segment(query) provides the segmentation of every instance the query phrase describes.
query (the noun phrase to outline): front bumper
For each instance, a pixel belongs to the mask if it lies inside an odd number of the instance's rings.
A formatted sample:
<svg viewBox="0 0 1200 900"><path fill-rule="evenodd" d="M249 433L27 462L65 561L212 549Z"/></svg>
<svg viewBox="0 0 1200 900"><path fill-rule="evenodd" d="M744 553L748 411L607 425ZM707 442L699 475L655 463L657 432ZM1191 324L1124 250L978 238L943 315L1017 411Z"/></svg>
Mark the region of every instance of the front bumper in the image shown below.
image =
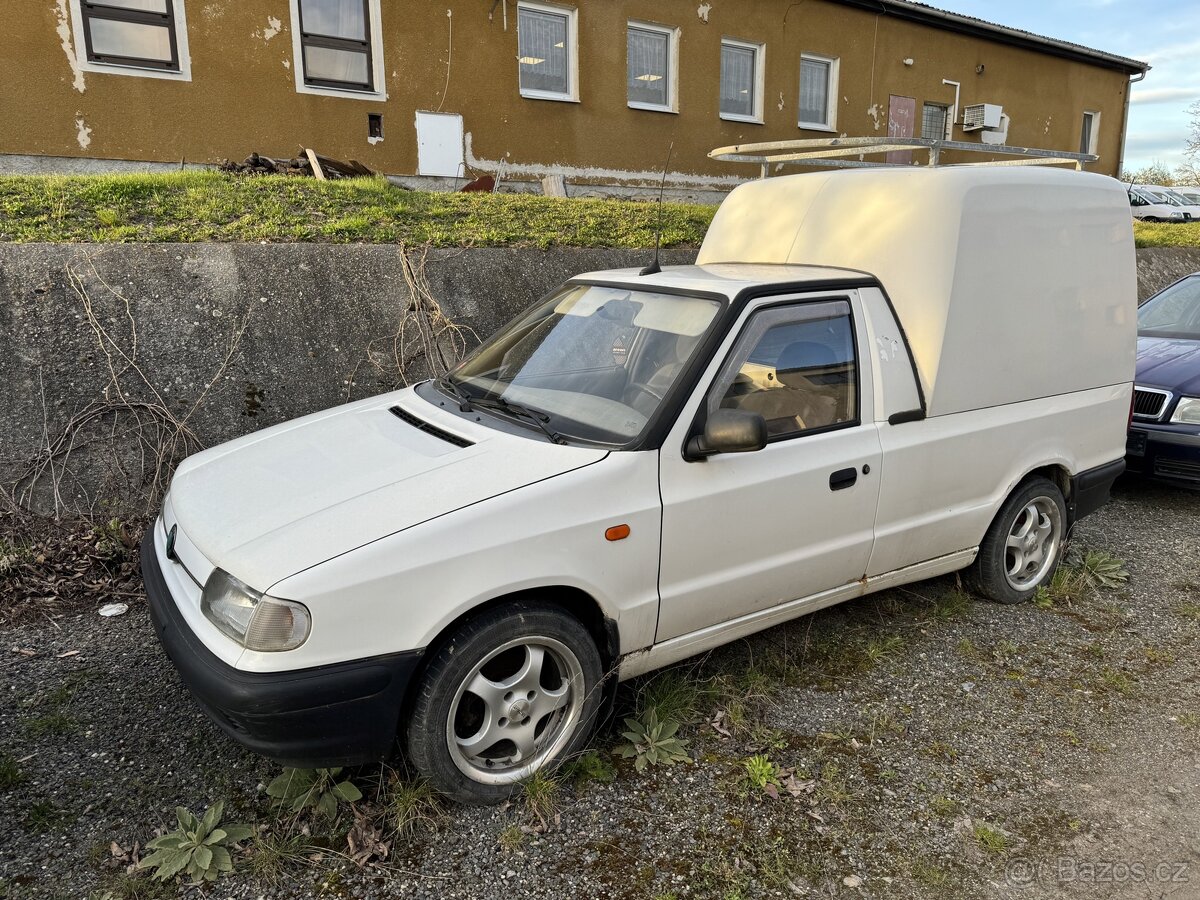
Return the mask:
<svg viewBox="0 0 1200 900"><path fill-rule="evenodd" d="M1126 460L1129 472L1176 484L1200 489L1200 434L1185 430L1188 426L1159 425L1134 422L1129 431Z"/></svg>
<svg viewBox="0 0 1200 900"><path fill-rule="evenodd" d="M166 652L198 704L227 735L249 749L285 765L311 767L354 765L379 761L389 755L394 746L406 692L423 654L418 650L295 671L275 673L246 673L225 663L208 650L188 626L166 584L154 540L157 523L148 529L141 545L141 565L154 628Z"/></svg>

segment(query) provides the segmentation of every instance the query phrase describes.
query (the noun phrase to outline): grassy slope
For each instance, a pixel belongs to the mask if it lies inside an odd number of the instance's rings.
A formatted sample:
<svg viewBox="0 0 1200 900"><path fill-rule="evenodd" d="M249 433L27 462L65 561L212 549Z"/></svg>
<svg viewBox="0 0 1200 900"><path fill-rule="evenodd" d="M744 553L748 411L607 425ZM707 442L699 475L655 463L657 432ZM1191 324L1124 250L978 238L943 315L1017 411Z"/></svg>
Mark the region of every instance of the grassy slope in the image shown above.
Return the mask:
<svg viewBox="0 0 1200 900"><path fill-rule="evenodd" d="M401 190L381 179L365 178L326 183L304 178L268 177L235 177L212 172L187 172L165 175L66 177L0 177L0 242L102 242L291 241L408 243L441 246L513 246L652 247L657 213L653 204L608 200L561 200L529 195L432 193ZM701 205L665 204L662 211L663 246L699 246L715 208Z"/></svg>
<svg viewBox="0 0 1200 900"><path fill-rule="evenodd" d="M0 242L104 242L289 241L410 243L440 246L563 246L639 248L653 245L657 212L652 204L609 200L561 200L529 195L429 193L403 190L370 178L324 183L312 179L275 177L239 178L212 172L186 172L178 174L74 177L0 177ZM662 208L663 246L699 246L715 207L668 203ZM1171 246L1200 247L1200 224L1134 224L1135 239L1138 247Z"/></svg>

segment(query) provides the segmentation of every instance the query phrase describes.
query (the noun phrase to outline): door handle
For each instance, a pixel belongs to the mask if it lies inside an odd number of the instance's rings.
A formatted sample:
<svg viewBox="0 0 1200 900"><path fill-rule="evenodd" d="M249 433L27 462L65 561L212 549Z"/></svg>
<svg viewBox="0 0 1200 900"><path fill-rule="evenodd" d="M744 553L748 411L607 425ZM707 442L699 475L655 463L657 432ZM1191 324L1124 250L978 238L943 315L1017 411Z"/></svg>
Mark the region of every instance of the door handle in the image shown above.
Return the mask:
<svg viewBox="0 0 1200 900"><path fill-rule="evenodd" d="M858 472L856 467L837 470L830 475L829 484L831 490L836 491L848 488L856 484Z"/></svg>

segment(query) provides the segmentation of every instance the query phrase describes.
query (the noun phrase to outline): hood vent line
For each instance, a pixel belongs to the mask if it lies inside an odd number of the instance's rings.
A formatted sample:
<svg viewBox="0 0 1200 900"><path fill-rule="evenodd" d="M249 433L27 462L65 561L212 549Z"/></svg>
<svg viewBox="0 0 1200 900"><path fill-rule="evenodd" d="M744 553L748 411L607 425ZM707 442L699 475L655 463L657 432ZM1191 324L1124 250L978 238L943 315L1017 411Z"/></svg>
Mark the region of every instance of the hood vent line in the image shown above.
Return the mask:
<svg viewBox="0 0 1200 900"><path fill-rule="evenodd" d="M389 411L418 430L461 448L473 446L475 442L446 431L422 419L398 406L392 406Z"/></svg>

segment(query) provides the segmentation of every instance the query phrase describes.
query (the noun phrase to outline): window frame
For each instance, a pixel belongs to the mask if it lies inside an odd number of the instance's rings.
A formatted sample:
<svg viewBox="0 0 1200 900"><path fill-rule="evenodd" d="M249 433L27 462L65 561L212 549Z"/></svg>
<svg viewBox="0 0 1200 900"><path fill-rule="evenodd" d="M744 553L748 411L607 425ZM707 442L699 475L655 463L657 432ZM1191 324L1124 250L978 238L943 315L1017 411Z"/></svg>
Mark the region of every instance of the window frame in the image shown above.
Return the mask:
<svg viewBox="0 0 1200 900"><path fill-rule="evenodd" d="M829 132L837 132L837 101L840 71L840 57L833 57L807 52L801 52L799 88L797 108L797 116L798 128L805 130ZM803 90L803 64L805 60L827 64L826 101L825 122L809 122L801 119L802 107L800 100Z"/></svg>
<svg viewBox="0 0 1200 900"><path fill-rule="evenodd" d="M718 113L721 120L764 125L765 57L766 43L751 42L724 36L720 45L722 50L727 47L753 51L755 55L753 86L754 84L753 114L749 116L741 114L727 113L720 109L720 80L723 67L719 66L718 85Z"/></svg>
<svg viewBox="0 0 1200 900"><path fill-rule="evenodd" d="M112 74L182 81L191 81L190 55L184 0L166 0L167 13L163 14L146 11L110 6L99 0L70 0L70 7L76 60L80 71L99 74ZM134 57L102 56L94 55L90 25L92 17L167 28L172 52L172 59L168 64L161 61ZM100 7L100 14L96 15L96 7Z"/></svg>
<svg viewBox="0 0 1200 900"><path fill-rule="evenodd" d="M1097 154L1095 149L1099 136L1099 127L1101 116L1100 111L1085 109L1082 114L1081 131L1081 142L1080 153L1089 154ZM1082 147L1085 126L1088 146L1086 150ZM1090 118L1090 127L1088 124Z"/></svg>
<svg viewBox="0 0 1200 900"><path fill-rule="evenodd" d="M294 73L296 92L324 96L380 101L387 100L380 0L362 0L367 18L367 41L319 36L317 41L306 39L302 31L302 13L299 0L289 0L293 46L292 68ZM304 50L305 44L332 49L349 49L361 53L365 42L371 87L355 87L355 83L308 78Z"/></svg>
<svg viewBox="0 0 1200 900"><path fill-rule="evenodd" d="M748 341L752 339L756 342L772 327L792 321L807 321L794 319L768 323L761 334L753 336L756 320L774 313L796 312L809 307L838 303L844 304L849 322L854 368L854 415L846 421L767 437L768 445L861 426L863 405L862 384L862 365L859 330L855 312L855 304L849 294L806 297L802 300L791 299L764 304L750 310L728 350L703 393L697 413L699 422L703 422L720 406L720 402L733 379L734 371L733 366ZM752 346L746 353L746 360L753 351ZM689 433L697 433L694 425Z"/></svg>
<svg viewBox="0 0 1200 900"><path fill-rule="evenodd" d="M678 27L661 25L641 20L629 19L627 23L626 58L626 69L628 73L628 38L630 30L656 33L666 36L668 42L666 71L668 79L667 104L661 105L629 100L627 83L627 108L678 114L679 50L679 39L682 30Z"/></svg>
<svg viewBox="0 0 1200 900"><path fill-rule="evenodd" d="M519 95L526 99L579 103L579 49L578 8L528 0L517 0L517 78ZM567 70L568 88L566 92L558 92L535 89L528 89L521 86L520 69L521 50L520 43L520 17L523 9L544 14L565 17L567 21L567 34L566 49L568 53Z"/></svg>
<svg viewBox="0 0 1200 900"><path fill-rule="evenodd" d="M936 101L922 101L921 132L921 137L925 139L948 140L947 133L951 124L951 104L935 102ZM927 107L935 107L941 109L944 114L942 133L938 138L926 138L924 131L925 117L924 112Z"/></svg>

